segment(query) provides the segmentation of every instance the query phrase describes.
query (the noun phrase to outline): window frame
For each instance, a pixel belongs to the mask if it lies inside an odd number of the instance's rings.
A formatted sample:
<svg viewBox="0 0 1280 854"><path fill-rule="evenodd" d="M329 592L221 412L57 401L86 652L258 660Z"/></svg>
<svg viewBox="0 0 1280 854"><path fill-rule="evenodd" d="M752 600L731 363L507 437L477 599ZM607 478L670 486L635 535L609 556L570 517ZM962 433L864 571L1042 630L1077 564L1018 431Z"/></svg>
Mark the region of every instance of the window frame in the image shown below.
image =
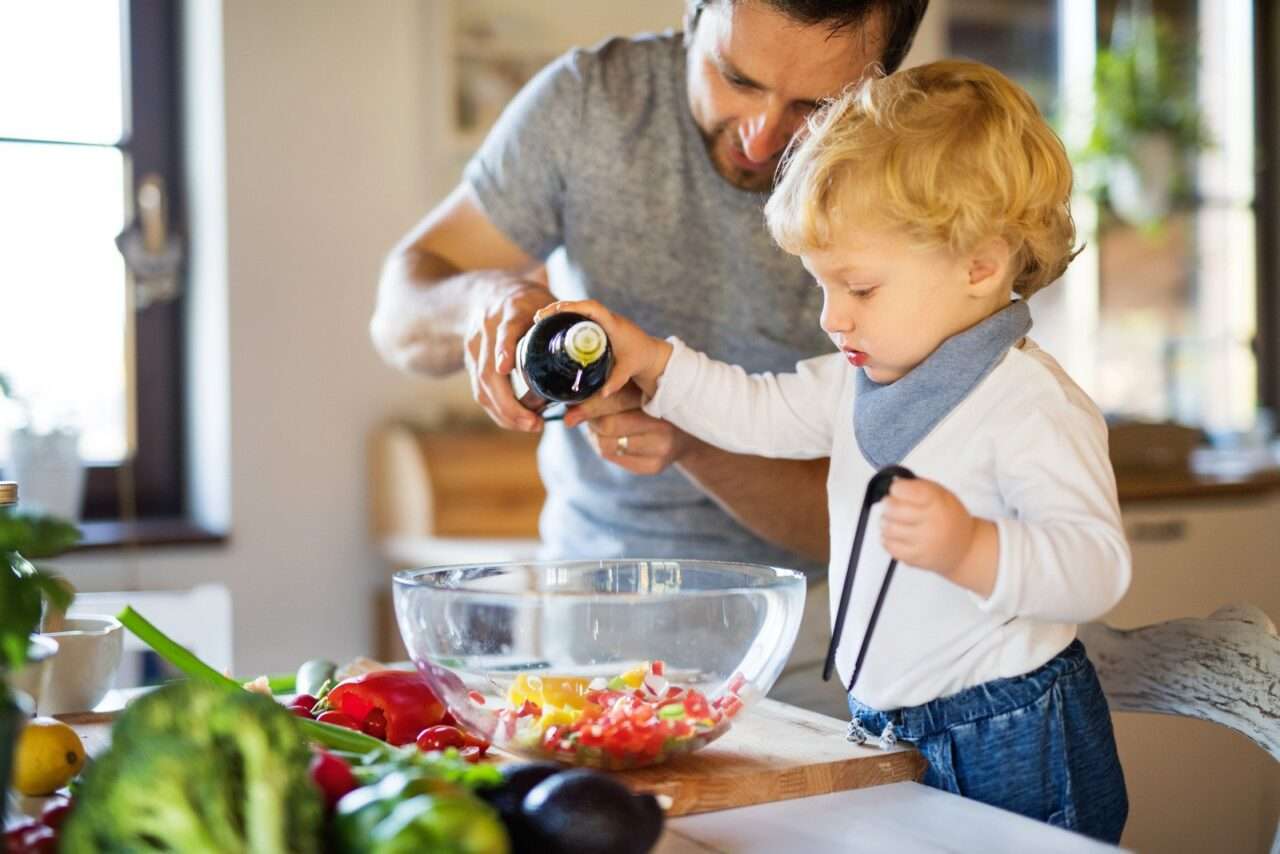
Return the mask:
<svg viewBox="0 0 1280 854"><path fill-rule="evenodd" d="M1280 47L1280 12L1269 0L1254 0L1255 40L1255 98L1257 170L1255 189L1255 212L1257 219L1257 330L1254 349L1257 361L1259 404L1280 414L1280 279L1280 203L1280 170L1277 163L1277 147L1280 143L1280 111L1276 100L1280 95L1280 62L1274 55Z"/></svg>
<svg viewBox="0 0 1280 854"><path fill-rule="evenodd" d="M180 295L172 301L154 303L135 313L133 365L136 395L131 407L137 430L134 458L115 465L91 465L87 470L83 520L183 519L186 515L184 416L184 298ZM126 210L131 217L138 185L146 174L158 174L165 180L170 233L185 234L185 203L182 178L182 144L179 102L180 83L180 5L163 0L121 0L126 82L126 131L117 146L126 157ZM185 264L179 274L183 287L186 283ZM127 277L125 286L132 287L132 279Z"/></svg>

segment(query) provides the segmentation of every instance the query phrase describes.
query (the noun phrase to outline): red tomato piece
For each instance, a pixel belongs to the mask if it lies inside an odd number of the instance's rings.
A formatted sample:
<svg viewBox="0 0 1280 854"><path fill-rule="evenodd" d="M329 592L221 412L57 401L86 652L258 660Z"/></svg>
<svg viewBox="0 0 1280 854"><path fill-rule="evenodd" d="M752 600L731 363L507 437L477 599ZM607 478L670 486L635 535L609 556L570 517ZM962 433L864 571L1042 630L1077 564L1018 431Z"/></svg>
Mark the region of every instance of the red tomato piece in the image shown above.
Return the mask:
<svg viewBox="0 0 1280 854"><path fill-rule="evenodd" d="M710 718L712 710L704 695L695 690L690 690L685 698L684 703L686 713L691 717L698 719Z"/></svg>
<svg viewBox="0 0 1280 854"><path fill-rule="evenodd" d="M51 828L37 823L19 836L18 849L26 854L54 854L57 849L57 833Z"/></svg>
<svg viewBox="0 0 1280 854"><path fill-rule="evenodd" d="M65 798L56 798L49 801L43 808L39 821L46 826L58 830L72 808L72 801Z"/></svg>
<svg viewBox="0 0 1280 854"><path fill-rule="evenodd" d="M467 746L467 736L459 728L446 725L436 725L423 730L417 735L416 744L422 751L441 751L451 747L460 748Z"/></svg>
<svg viewBox="0 0 1280 854"><path fill-rule="evenodd" d="M347 793L358 787L358 783L346 762L325 750L316 750L309 766L310 776L324 796L326 808L332 810L338 801Z"/></svg>

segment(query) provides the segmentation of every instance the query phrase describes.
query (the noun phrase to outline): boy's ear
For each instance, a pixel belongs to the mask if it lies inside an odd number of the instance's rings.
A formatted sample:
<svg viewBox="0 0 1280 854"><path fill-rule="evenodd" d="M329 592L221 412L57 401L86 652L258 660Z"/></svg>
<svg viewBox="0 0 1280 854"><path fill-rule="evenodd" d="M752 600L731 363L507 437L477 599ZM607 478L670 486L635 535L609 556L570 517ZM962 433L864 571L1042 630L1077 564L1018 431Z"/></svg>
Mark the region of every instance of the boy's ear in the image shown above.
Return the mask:
<svg viewBox="0 0 1280 854"><path fill-rule="evenodd" d="M968 274L971 294L976 297L986 297L996 293L1002 288L1009 288L1008 275L1012 261L1012 253L1008 244L1003 238L992 237L979 244L970 255Z"/></svg>

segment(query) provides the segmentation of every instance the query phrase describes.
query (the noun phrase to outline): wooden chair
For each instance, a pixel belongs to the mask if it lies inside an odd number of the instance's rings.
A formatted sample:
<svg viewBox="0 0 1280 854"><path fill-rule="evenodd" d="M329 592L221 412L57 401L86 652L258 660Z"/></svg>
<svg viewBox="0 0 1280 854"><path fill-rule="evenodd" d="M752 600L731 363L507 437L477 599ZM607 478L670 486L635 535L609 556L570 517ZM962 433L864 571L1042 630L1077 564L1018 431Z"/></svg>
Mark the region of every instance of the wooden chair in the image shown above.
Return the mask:
<svg viewBox="0 0 1280 854"><path fill-rule="evenodd" d="M1112 711L1156 713L1196 718L1216 723L1247 736L1280 762L1280 641L1274 624L1262 610L1248 605L1231 605L1214 612L1208 619L1179 619L1131 630L1117 630L1096 622L1080 627L1079 634L1095 666ZM1280 854L1280 827L1270 849L1272 853Z"/></svg>

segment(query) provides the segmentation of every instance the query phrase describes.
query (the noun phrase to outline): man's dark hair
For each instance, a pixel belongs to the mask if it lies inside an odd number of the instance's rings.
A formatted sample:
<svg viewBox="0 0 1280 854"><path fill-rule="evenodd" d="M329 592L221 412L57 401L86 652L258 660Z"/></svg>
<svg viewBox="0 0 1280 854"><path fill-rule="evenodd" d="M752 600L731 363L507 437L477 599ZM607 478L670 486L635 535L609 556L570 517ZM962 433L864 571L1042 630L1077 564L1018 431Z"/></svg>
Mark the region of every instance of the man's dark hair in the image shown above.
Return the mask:
<svg viewBox="0 0 1280 854"><path fill-rule="evenodd" d="M794 21L805 26L826 25L833 34L844 30L861 26L874 15L879 14L884 26L885 45L881 61L886 73L892 73L900 66L911 46L918 28L928 8L929 0L759 0ZM714 2L740 2L740 0L690 0L687 29L692 32L703 9Z"/></svg>

